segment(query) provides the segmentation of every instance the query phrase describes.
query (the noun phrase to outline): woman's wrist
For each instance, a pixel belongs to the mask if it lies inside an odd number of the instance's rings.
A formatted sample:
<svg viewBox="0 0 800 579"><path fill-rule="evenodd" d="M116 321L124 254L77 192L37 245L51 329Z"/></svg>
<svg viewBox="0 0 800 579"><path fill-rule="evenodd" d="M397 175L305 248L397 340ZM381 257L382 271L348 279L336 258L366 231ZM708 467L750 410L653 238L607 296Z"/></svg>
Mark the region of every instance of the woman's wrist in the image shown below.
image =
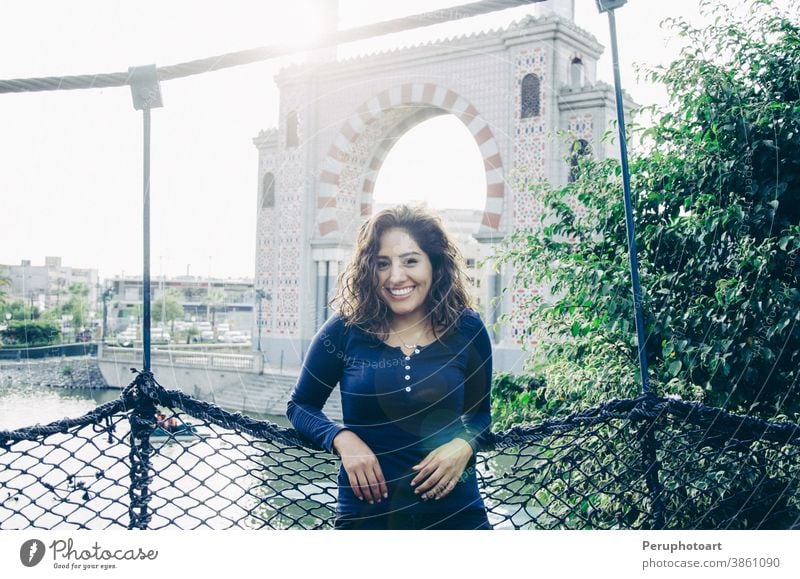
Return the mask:
<svg viewBox="0 0 800 579"><path fill-rule="evenodd" d="M356 436L355 433L348 429L344 428L334 436L331 444L333 451L337 454L341 456L341 450L343 445L346 445L348 439L352 436Z"/></svg>
<svg viewBox="0 0 800 579"><path fill-rule="evenodd" d="M463 443L464 452L467 458L471 458L474 453L473 448L469 441L464 438L460 437L453 438L453 442L458 441L464 442Z"/></svg>

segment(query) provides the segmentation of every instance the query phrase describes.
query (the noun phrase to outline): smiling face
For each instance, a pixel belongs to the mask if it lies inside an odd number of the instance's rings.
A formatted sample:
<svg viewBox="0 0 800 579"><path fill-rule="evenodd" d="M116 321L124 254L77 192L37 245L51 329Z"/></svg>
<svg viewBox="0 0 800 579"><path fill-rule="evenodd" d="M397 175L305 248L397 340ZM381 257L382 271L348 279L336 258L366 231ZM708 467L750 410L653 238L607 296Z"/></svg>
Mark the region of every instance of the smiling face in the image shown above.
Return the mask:
<svg viewBox="0 0 800 579"><path fill-rule="evenodd" d="M424 303L432 283L432 266L428 256L418 245L405 229L392 228L385 231L381 237L377 260L377 270L379 282L378 292L382 299L389 307L396 317L402 317L414 322L423 319L426 314Z"/></svg>

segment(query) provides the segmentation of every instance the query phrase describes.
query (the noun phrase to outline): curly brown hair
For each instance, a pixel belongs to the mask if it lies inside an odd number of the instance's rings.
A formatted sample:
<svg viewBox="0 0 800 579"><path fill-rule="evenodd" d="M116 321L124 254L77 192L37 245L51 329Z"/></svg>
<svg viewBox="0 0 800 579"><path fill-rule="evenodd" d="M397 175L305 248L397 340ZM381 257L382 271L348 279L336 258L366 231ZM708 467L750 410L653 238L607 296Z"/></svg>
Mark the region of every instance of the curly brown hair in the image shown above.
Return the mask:
<svg viewBox="0 0 800 579"><path fill-rule="evenodd" d="M338 311L347 326L356 326L382 340L387 340L390 333L391 310L378 294L377 256L380 248L380 239L384 232L393 228L405 230L428 256L432 267L432 284L424 302L424 306L436 339L454 329L457 321L466 308L473 308L471 295L467 289L463 256L446 231L439 217L421 207L402 204L378 212L362 224L352 258L347 267L339 274L336 293L329 303L332 308Z"/></svg>

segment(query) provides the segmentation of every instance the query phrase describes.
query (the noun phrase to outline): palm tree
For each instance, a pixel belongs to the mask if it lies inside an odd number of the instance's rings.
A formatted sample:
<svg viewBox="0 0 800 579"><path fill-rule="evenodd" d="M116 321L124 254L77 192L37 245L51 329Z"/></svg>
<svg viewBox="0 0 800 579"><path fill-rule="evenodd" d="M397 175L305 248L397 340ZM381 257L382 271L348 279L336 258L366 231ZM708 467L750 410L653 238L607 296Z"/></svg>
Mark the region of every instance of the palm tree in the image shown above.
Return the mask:
<svg viewBox="0 0 800 579"><path fill-rule="evenodd" d="M70 309L73 316L74 324L75 329L85 324L89 306L87 299L89 293L89 289L84 283L74 283L69 286L68 291L70 296L69 300L64 307Z"/></svg>
<svg viewBox="0 0 800 579"><path fill-rule="evenodd" d="M209 309L212 319L211 318L212 329L216 329L215 320L216 312L219 307L224 304L225 299L225 295L221 290L212 289L203 300L203 304Z"/></svg>

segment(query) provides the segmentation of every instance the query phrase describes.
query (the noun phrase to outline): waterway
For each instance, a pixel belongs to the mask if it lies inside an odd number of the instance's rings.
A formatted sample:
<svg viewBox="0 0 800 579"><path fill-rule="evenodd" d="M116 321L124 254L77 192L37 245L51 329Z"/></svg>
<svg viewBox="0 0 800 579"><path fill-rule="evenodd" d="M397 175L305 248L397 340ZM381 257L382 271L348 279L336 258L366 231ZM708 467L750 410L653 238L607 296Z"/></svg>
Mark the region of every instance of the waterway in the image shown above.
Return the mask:
<svg viewBox="0 0 800 579"><path fill-rule="evenodd" d="M0 385L0 430L11 430L36 424L45 424L65 418L76 418L102 404L118 399L121 393L120 389L70 389L42 387L37 385L13 384L6 381ZM287 427L291 425L285 416L252 413L247 413L251 417L269 421Z"/></svg>

